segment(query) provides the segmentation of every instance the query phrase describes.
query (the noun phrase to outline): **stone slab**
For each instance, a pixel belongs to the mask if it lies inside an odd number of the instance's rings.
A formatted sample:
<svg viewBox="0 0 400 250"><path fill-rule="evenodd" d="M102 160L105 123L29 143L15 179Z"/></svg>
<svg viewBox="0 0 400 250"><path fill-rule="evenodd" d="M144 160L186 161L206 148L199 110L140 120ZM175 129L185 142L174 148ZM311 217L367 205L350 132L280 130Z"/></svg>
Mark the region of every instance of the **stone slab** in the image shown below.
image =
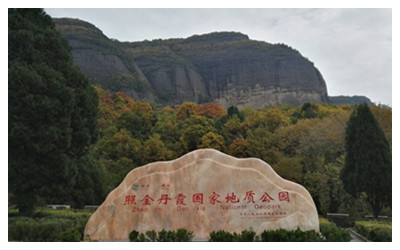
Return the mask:
<svg viewBox="0 0 400 250"><path fill-rule="evenodd" d="M235 232L252 229L259 234L263 231L281 228L290 230L295 229L319 231L318 216L315 206L308 192L300 185L283 179L277 175L269 165L259 159L238 159L211 149L200 149L192 152L173 161L152 163L131 171L120 185L110 193L104 202L90 218L85 229L85 239L106 241L110 240L127 240L130 232L134 230L141 232L152 230L158 231L182 228L193 231L195 240L204 240L208 238L210 232L220 230Z"/></svg>

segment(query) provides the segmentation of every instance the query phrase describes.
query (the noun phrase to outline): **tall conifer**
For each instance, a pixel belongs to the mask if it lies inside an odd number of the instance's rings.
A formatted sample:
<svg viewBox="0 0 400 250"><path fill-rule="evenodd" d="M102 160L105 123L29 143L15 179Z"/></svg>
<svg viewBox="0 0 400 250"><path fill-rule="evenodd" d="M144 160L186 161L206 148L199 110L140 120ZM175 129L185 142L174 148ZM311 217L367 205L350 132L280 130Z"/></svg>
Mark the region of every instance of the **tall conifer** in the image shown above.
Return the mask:
<svg viewBox="0 0 400 250"><path fill-rule="evenodd" d="M341 172L341 178L344 184L346 191L355 197L361 192L365 192L369 203L370 203L374 217L377 217L385 204L391 204L392 196L392 165L390 148L382 130L366 103L358 106L349 119L346 131L346 145L345 143L346 154L345 165Z"/></svg>
<svg viewBox="0 0 400 250"><path fill-rule="evenodd" d="M87 154L90 144L96 141L97 137L96 131L98 98L94 90L86 79L72 63L72 56L68 43L56 30L51 18L41 9L8 9L8 16L8 139L9 145L8 149L9 189L13 203L18 205L20 213L30 214L39 200L47 203L73 201L77 198L73 197L77 187L77 177L82 169L78 168L82 157Z"/></svg>

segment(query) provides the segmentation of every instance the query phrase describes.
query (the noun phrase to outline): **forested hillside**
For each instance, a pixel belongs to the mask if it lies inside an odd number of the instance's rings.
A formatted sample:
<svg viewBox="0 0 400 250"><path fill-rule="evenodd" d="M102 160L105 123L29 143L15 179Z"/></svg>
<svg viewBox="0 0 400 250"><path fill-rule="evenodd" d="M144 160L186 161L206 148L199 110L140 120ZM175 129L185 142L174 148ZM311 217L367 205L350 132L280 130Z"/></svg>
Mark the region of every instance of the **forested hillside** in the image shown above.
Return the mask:
<svg viewBox="0 0 400 250"><path fill-rule="evenodd" d="M351 213L355 202L363 203L364 201L352 199L344 190L339 177L340 171L343 167L345 154L344 143L346 124L355 106L306 103L297 107L286 105L266 107L262 109L254 109L248 106L240 110L232 106L226 110L216 103L205 103L200 105L188 102L172 106L152 106L146 102L137 102L121 92L114 93L95 87L100 98L99 111L99 139L93 150L96 159L107 174L106 190L112 190L132 168L156 161L174 159L197 148L213 148L237 157L257 157L269 163L278 174L285 178L304 185L312 195L320 213L344 211ZM391 145L391 109L383 106L370 106L373 112ZM369 210L368 206L364 204L360 209Z"/></svg>

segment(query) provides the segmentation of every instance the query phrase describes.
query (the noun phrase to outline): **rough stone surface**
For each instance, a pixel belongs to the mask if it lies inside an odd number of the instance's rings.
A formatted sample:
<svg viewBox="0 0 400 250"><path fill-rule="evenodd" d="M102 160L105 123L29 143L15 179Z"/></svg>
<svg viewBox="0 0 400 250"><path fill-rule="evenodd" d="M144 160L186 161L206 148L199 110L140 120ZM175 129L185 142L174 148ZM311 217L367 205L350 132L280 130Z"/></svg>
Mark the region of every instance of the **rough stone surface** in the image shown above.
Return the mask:
<svg viewBox="0 0 400 250"><path fill-rule="evenodd" d="M219 102L225 109L232 105L239 107L249 105L255 108L263 107L267 105L282 104L301 105L305 102L329 103L325 81L317 68L297 51L285 45L250 40L248 36L240 33L230 32L218 32L201 35L197 35L184 39L174 39L124 43L109 39L96 27L86 22L74 19L55 19L56 27L68 40L71 45L75 64L95 83L102 85L105 81L114 86L120 86L117 91L122 91L135 98L150 100L165 104L179 104L186 101L199 103L210 102ZM108 77L117 75L122 72L128 74L137 81L150 88L140 88L134 85L123 88L124 81L116 82L115 78L109 81Z"/></svg>
<svg viewBox="0 0 400 250"><path fill-rule="evenodd" d="M281 228L291 230L298 229L319 231L319 225L317 211L310 195L306 189L298 184L285 180L278 176L269 165L258 159L251 158L245 159L237 159L212 149L200 149L187 154L173 161L152 163L131 171L119 186L110 193L104 202L91 217L86 226L84 234L86 240L112 241L117 240L128 240L129 233L134 230L141 232L150 231L173 230L184 228L193 232L195 240L203 240L208 238L210 232L220 230L235 232L252 229L259 234L263 231Z"/></svg>

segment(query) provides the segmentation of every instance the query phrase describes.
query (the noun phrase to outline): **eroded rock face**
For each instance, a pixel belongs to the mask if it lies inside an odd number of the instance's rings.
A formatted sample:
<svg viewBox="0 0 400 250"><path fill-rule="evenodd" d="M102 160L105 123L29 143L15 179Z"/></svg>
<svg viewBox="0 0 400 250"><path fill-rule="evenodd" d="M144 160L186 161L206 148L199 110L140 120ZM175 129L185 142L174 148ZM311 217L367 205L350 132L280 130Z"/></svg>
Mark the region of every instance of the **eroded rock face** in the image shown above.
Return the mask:
<svg viewBox="0 0 400 250"><path fill-rule="evenodd" d="M238 233L242 231L251 229L259 234L265 230L271 230L281 228L289 230L301 229L319 231L319 225L317 211L310 195L301 185L280 178L267 163L254 158L244 159L238 159L211 149L200 149L187 154L173 161L152 163L131 171L117 188L110 193L104 202L91 217L86 226L84 234L86 240L112 241L117 240L128 240L130 232L134 230L141 232L149 231L174 230L184 228L194 233L194 239L208 239L210 232L222 230Z"/></svg>
<svg viewBox="0 0 400 250"><path fill-rule="evenodd" d="M90 23L74 19L54 19L57 28L68 40L72 48L74 62L92 82L112 91L121 91L138 100L147 100L161 103L165 105L176 104L189 101L197 103L212 102L219 102L225 109L233 105L240 108L249 105L255 108L259 108L269 105L282 104L301 105L305 102L329 103L325 81L316 67L296 50L282 44L272 44L265 42L251 40L247 35L234 32L217 32L189 37L185 39L173 39L136 42L121 42L107 38L100 30ZM130 77L119 77L122 74Z"/></svg>

